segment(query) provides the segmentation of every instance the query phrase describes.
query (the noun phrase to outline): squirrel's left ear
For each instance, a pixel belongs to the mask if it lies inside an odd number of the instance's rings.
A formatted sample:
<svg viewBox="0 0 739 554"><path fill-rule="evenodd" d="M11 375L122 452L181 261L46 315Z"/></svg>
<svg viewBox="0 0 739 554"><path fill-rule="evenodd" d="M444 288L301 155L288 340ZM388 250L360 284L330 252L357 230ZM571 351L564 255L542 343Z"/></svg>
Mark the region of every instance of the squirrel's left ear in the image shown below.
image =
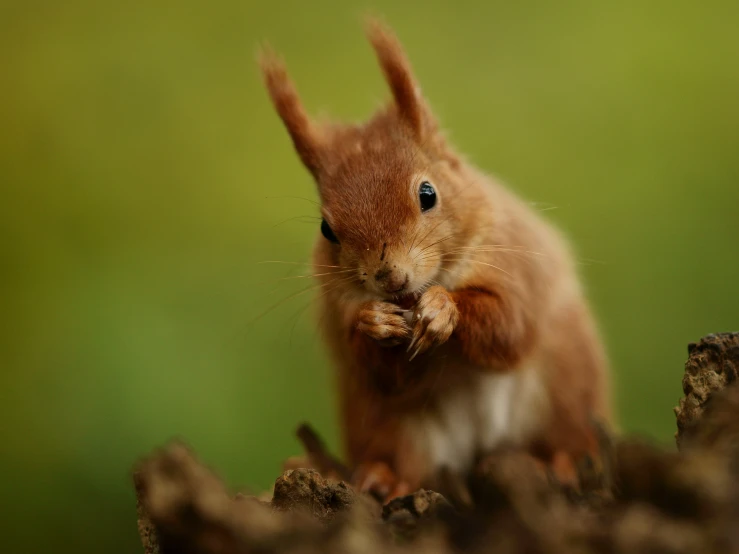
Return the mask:
<svg viewBox="0 0 739 554"><path fill-rule="evenodd" d="M432 118L420 92L420 88L414 76L409 62L400 42L390 28L377 19L372 17L366 19L366 33L375 51L386 80L391 89L399 115L418 139L423 139L427 133L431 132Z"/></svg>
<svg viewBox="0 0 739 554"><path fill-rule="evenodd" d="M272 49L265 45L259 53L259 60L265 84L274 106L288 131L296 150L306 168L316 177L322 169L324 150L321 129L315 124L305 111L294 84L287 72L284 62Z"/></svg>

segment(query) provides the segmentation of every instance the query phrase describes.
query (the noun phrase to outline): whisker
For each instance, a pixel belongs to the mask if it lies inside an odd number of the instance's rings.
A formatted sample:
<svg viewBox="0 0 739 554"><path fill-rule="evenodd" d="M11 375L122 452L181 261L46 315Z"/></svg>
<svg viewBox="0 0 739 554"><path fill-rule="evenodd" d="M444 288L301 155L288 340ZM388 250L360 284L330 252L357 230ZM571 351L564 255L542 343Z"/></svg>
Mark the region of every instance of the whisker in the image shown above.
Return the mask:
<svg viewBox="0 0 739 554"><path fill-rule="evenodd" d="M429 285L434 286L443 286L438 280L434 279L430 279L425 286L427 290L429 287L430 289Z"/></svg>
<svg viewBox="0 0 739 554"><path fill-rule="evenodd" d="M321 284L314 284L299 291L280 301L263 312L245 324L244 327L237 332L235 332L231 339L224 342L228 343L238 338L246 328L248 328L270 312L292 298L299 296L305 293L321 287ZM276 288L266 294L268 296L276 292L280 288Z"/></svg>
<svg viewBox="0 0 739 554"><path fill-rule="evenodd" d="M450 269L439 266L430 265L422 264L418 264L418 267L425 268L434 268L440 270L445 271L451 274L452 272Z"/></svg>
<svg viewBox="0 0 739 554"><path fill-rule="evenodd" d="M449 220L449 219L452 216L448 216L444 218L428 231L418 242L418 244L422 243L428 236L442 224ZM411 250L412 250L416 243L415 241L414 241L408 251L409 254Z"/></svg>
<svg viewBox="0 0 739 554"><path fill-rule="evenodd" d="M313 216L306 216L302 215L304 216L297 216L290 218L284 220L272 225L272 228L276 227L290 221L297 220L302 218L312 220L311 223L316 220L320 221L322 219L321 218Z"/></svg>
<svg viewBox="0 0 739 554"><path fill-rule="evenodd" d="M529 248L525 245L520 245L500 244L480 244L480 245L461 247L459 248L475 248L488 247L515 248Z"/></svg>
<svg viewBox="0 0 739 554"><path fill-rule="evenodd" d="M257 316L246 324L246 327L249 327L266 315L286 302L308 292L326 287L338 281L348 281L355 278L353 275L347 277L335 278L325 283L319 283L308 287L288 296L275 304ZM275 293L277 289L273 289L269 294Z"/></svg>
<svg viewBox="0 0 739 554"><path fill-rule="evenodd" d="M608 262L602 261L603 260L598 260L586 258L578 258L577 261L582 265L586 265L590 263L602 265L608 265Z"/></svg>
<svg viewBox="0 0 739 554"><path fill-rule="evenodd" d="M475 263L497 269L498 270L502 272L511 277L513 277L513 275L501 268L495 265L477 260L463 259L450 259L450 261L467 261L471 263Z"/></svg>
<svg viewBox="0 0 739 554"><path fill-rule="evenodd" d="M334 271L330 272L320 273L309 275L302 275L283 277L277 279L279 280L287 280L303 278L313 278L322 276L331 275L343 274L356 271L353 269L343 269L345 270Z"/></svg>
<svg viewBox="0 0 739 554"><path fill-rule="evenodd" d="M546 254L529 250L521 250L526 247L506 247L502 245L478 245L480 246L458 247L448 251L444 254L458 254L470 252L510 252L543 256L547 256Z"/></svg>
<svg viewBox="0 0 739 554"><path fill-rule="evenodd" d="M501 250L492 250L470 251L454 252L456 251L449 252L448 255L457 255L474 256L479 255L483 253L490 252L506 254L511 254L528 263L532 263L534 259L535 260L540 260L542 259L531 255L527 255L527 253L522 251L510 250L503 249ZM473 260L476 258L468 258L467 259Z"/></svg>
<svg viewBox="0 0 739 554"><path fill-rule="evenodd" d="M504 248L482 247L467 247L449 251L452 252L477 252L475 251L484 252L509 252L526 253L543 256L547 255L542 253L520 249Z"/></svg>
<svg viewBox="0 0 739 554"><path fill-rule="evenodd" d="M289 337L289 343L292 344L292 337L295 328L302 314L314 303L321 298L325 296L329 293L335 290L347 281L346 280L342 280L333 287L324 291L319 295L309 300L307 304L289 319L290 322L294 318L295 320L292 325Z"/></svg>
<svg viewBox="0 0 739 554"><path fill-rule="evenodd" d="M420 226L418 226L412 237L410 242L410 246L408 248L407 254L410 254L411 251L421 230Z"/></svg>
<svg viewBox="0 0 739 554"><path fill-rule="evenodd" d="M321 204L319 202L303 197L288 195L284 195L286 196L267 196L264 198L269 199L283 199L288 198L304 200L313 204L320 207Z"/></svg>
<svg viewBox="0 0 739 554"><path fill-rule="evenodd" d="M451 239L454 238L454 235L449 235L432 243L428 245L419 251L419 253L415 256L418 256L423 253L430 248L441 243Z"/></svg>
<svg viewBox="0 0 739 554"><path fill-rule="evenodd" d="M521 250L526 247L509 246L503 245L478 245L480 246L463 247L459 247L456 251L464 251L469 250L478 251L499 252L512 251L537 255L543 256L547 256L546 254L539 252L528 250Z"/></svg>
<svg viewBox="0 0 739 554"><path fill-rule="evenodd" d="M254 263L261 264L265 264L270 263L281 264L300 265L317 267L346 269L342 266L334 265L325 265L313 264L310 262L293 262L289 261L269 260L256 262Z"/></svg>

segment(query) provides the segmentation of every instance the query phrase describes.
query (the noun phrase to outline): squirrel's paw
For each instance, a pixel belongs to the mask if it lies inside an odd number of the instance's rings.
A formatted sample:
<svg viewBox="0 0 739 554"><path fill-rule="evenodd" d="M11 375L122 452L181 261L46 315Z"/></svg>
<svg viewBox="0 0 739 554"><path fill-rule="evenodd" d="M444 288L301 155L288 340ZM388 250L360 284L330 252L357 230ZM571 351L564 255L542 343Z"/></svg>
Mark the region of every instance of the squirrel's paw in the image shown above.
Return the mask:
<svg viewBox="0 0 739 554"><path fill-rule="evenodd" d="M395 346L401 343L410 336L410 328L402 314L404 310L394 304L380 301L371 301L362 305L358 314L358 330L379 342L382 346Z"/></svg>
<svg viewBox="0 0 739 554"><path fill-rule="evenodd" d="M433 286L422 295L416 307L413 317L413 338L407 352L412 352L410 359L415 358L419 354L426 351L433 346L442 344L448 340L457 325L459 318L459 311L449 292L441 286Z"/></svg>
<svg viewBox="0 0 739 554"><path fill-rule="evenodd" d="M400 496L404 496L412 492L407 483L398 479L396 475L387 464L380 462L367 462L359 465L352 478L352 485L362 492L369 493L378 498L381 502L386 503L395 498Z"/></svg>

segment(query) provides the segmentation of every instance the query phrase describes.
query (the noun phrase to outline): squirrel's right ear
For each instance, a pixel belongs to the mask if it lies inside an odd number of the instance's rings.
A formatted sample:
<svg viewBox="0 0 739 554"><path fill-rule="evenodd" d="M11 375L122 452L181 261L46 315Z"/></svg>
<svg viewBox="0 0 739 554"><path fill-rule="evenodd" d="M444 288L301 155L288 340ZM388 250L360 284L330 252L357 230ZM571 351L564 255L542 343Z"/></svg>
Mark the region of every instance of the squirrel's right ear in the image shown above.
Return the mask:
<svg viewBox="0 0 739 554"><path fill-rule="evenodd" d="M258 58L265 84L275 108L287 129L296 150L306 168L316 177L321 168L321 162L320 131L307 115L300 100L296 89L287 72L284 62L269 46L264 46L259 53Z"/></svg>
<svg viewBox="0 0 739 554"><path fill-rule="evenodd" d="M418 139L423 140L427 134L433 130L432 118L421 94L419 86L414 76L410 63L400 42L392 30L377 17L370 16L365 18L365 25L366 33L372 45L387 82L391 89L399 115Z"/></svg>

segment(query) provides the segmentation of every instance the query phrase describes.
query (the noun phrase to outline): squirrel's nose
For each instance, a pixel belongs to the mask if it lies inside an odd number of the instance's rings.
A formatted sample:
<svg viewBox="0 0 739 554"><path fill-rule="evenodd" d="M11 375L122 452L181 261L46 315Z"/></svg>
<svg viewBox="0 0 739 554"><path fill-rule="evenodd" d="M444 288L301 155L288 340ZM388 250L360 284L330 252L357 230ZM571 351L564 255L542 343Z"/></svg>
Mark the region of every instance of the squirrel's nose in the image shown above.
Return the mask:
<svg viewBox="0 0 739 554"><path fill-rule="evenodd" d="M377 282L381 284L382 287L385 291L393 293L403 291L409 280L409 275L386 266L384 266L376 271L374 277Z"/></svg>
<svg viewBox="0 0 739 554"><path fill-rule="evenodd" d="M385 280L392 271L389 267L385 266L377 270L374 276L375 280L379 282Z"/></svg>

